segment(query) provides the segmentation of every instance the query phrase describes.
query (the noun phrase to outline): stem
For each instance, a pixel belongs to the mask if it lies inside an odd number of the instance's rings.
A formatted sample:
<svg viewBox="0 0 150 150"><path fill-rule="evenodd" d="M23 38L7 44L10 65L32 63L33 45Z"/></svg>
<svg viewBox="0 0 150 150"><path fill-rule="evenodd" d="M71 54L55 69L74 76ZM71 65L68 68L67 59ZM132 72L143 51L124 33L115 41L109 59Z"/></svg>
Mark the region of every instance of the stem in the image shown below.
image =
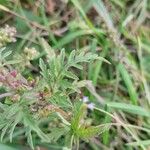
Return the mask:
<svg viewBox="0 0 150 150"><path fill-rule="evenodd" d="M0 99L4 98L5 97L12 96L14 94L12 93L11 93L7 92L9 93L4 93L0 95Z"/></svg>
<svg viewBox="0 0 150 150"><path fill-rule="evenodd" d="M73 145L74 135L72 135L71 138L71 143L70 144L72 150Z"/></svg>
<svg viewBox="0 0 150 150"><path fill-rule="evenodd" d="M79 139L77 139L76 144L76 150L79 150Z"/></svg>

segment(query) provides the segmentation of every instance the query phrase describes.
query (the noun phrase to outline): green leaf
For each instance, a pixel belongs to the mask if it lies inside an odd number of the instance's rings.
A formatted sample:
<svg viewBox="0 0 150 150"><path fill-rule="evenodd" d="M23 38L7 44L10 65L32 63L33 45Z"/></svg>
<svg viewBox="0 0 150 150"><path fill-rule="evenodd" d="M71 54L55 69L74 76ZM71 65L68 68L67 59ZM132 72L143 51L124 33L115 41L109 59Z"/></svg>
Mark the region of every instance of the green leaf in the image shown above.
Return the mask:
<svg viewBox="0 0 150 150"><path fill-rule="evenodd" d="M79 54L77 55L75 51L76 50L72 51L68 59L68 61L66 65L66 68L69 69L71 67L75 67L81 69L82 69L82 66L79 65L79 63L92 61L93 60L98 59L98 55L96 54L92 54L91 52L85 53L87 52L83 51Z"/></svg>
<svg viewBox="0 0 150 150"><path fill-rule="evenodd" d="M72 119L71 124L73 131L76 132L80 124L80 122L85 116L86 111L86 107L87 106L83 105L83 103L79 101L80 102L76 102L74 108L74 112L73 113L74 115Z"/></svg>
<svg viewBox="0 0 150 150"><path fill-rule="evenodd" d="M63 73L66 77L77 80L79 79L75 74L70 71L64 71Z"/></svg>
<svg viewBox="0 0 150 150"><path fill-rule="evenodd" d="M65 58L65 49L62 49L59 56L60 63L63 67L64 64Z"/></svg>
<svg viewBox="0 0 150 150"><path fill-rule="evenodd" d="M31 131L33 131L28 127L27 126L25 134L27 138L27 141L31 148L34 149L34 147L32 137Z"/></svg>
<svg viewBox="0 0 150 150"><path fill-rule="evenodd" d="M39 128L37 123L36 123L34 119L29 113L25 111L24 113L23 120L24 126L35 132L44 142L48 142L49 140L48 136L44 133L42 132L40 128Z"/></svg>
<svg viewBox="0 0 150 150"><path fill-rule="evenodd" d="M13 147L7 146L9 145L1 144L0 142L0 150L20 150L18 149Z"/></svg>
<svg viewBox="0 0 150 150"><path fill-rule="evenodd" d="M60 40L58 42L54 48L57 49L55 48L60 48L65 47L63 46L71 42L75 39L80 36L91 34L92 34L92 31L82 30L77 30L79 31L74 31L70 32Z"/></svg>
<svg viewBox="0 0 150 150"><path fill-rule="evenodd" d="M70 126L70 124L61 114L57 112L56 115L57 113L57 115L65 125Z"/></svg>
<svg viewBox="0 0 150 150"><path fill-rule="evenodd" d="M50 141L56 142L60 137L61 139L61 136L66 135L69 130L69 127L65 127L63 128L55 128L51 129L51 133L49 134L48 135L50 139Z"/></svg>
<svg viewBox="0 0 150 150"><path fill-rule="evenodd" d="M100 134L108 130L109 130L110 126L110 124L102 124L104 125L95 126L91 126L86 128L85 126L81 126L77 131L77 136L78 136L83 139L88 139Z"/></svg>
<svg viewBox="0 0 150 150"><path fill-rule="evenodd" d="M108 107L116 108L114 109L119 109L123 111L127 112L141 116L150 117L150 111L147 110L139 106L137 106L129 104L121 103L113 102L112 102L105 103L109 106Z"/></svg>
<svg viewBox="0 0 150 150"><path fill-rule="evenodd" d="M55 59L55 54L54 50L47 42L44 38L41 38L41 43L49 59L52 60L54 57Z"/></svg>
<svg viewBox="0 0 150 150"><path fill-rule="evenodd" d="M42 59L40 59L39 62L40 69L43 71L40 72L43 77L44 77L45 81L49 83L50 78L49 75L47 67Z"/></svg>
<svg viewBox="0 0 150 150"><path fill-rule="evenodd" d="M142 145L149 146L150 144L150 140L143 140L141 141L128 143L125 145L132 146L138 146Z"/></svg>
<svg viewBox="0 0 150 150"><path fill-rule="evenodd" d="M40 69L44 72L48 71L47 70L47 68L43 60L41 59L40 58L39 63ZM42 73L42 75L43 75L43 74Z"/></svg>
<svg viewBox="0 0 150 150"><path fill-rule="evenodd" d="M21 122L22 117L22 113L18 113L15 117L14 121L11 126L12 126L10 129L10 135L9 133L10 142L12 142L13 134L14 131L16 126L19 122Z"/></svg>
<svg viewBox="0 0 150 150"><path fill-rule="evenodd" d="M4 59L9 56L12 52L13 51L10 51L6 52L3 54L2 59Z"/></svg>
<svg viewBox="0 0 150 150"><path fill-rule="evenodd" d="M69 63L73 62L71 61L75 59L76 51L74 49L70 54L68 59L68 63Z"/></svg>
<svg viewBox="0 0 150 150"><path fill-rule="evenodd" d="M7 111L6 109L3 115L6 117L4 118L11 119L19 110L19 104L17 103L15 104L13 104L7 108Z"/></svg>
<svg viewBox="0 0 150 150"><path fill-rule="evenodd" d="M128 94L129 93L132 104L135 104L136 106L138 98L135 88L133 84L130 76L123 64L120 63L118 66L118 69L126 86L128 90Z"/></svg>
<svg viewBox="0 0 150 150"><path fill-rule="evenodd" d="M64 94L59 91L54 94L53 95L49 100L52 104L58 106L62 108L68 108L72 107L71 101L69 100L68 96Z"/></svg>
<svg viewBox="0 0 150 150"><path fill-rule="evenodd" d="M2 129L1 136L1 141L3 141L3 137L5 136L6 132L9 128L13 122L13 120L11 120L7 122L6 126Z"/></svg>

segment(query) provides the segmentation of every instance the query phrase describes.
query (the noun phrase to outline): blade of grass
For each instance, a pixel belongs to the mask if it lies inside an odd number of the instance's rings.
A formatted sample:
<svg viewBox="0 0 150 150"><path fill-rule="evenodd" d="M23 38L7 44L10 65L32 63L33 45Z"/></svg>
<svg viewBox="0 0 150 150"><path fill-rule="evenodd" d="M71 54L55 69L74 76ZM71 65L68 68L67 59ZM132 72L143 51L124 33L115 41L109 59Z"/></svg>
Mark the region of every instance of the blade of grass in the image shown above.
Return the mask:
<svg viewBox="0 0 150 150"><path fill-rule="evenodd" d="M150 111L147 110L139 106L137 106L129 104L122 103L116 102L110 102L106 103L108 107L110 107L124 111L130 113L141 116L148 117L150 118Z"/></svg>
<svg viewBox="0 0 150 150"><path fill-rule="evenodd" d="M7 145L1 144L0 142L0 149L3 150L19 150L17 148L11 147Z"/></svg>
<svg viewBox="0 0 150 150"><path fill-rule="evenodd" d="M142 145L149 146L150 144L150 140L144 140L142 141L136 142L128 143L125 145L132 146L138 146L142 144Z"/></svg>
<svg viewBox="0 0 150 150"><path fill-rule="evenodd" d="M70 32L66 35L59 41L58 42L54 47L55 48L60 48L65 47L63 46L71 42L78 37L85 35L88 35L93 33L92 30L80 30L78 31Z"/></svg>
<svg viewBox="0 0 150 150"><path fill-rule="evenodd" d="M93 63L89 63L88 70L88 79L92 80L93 72ZM97 39L93 39L90 49L91 49L92 53L95 53L96 51L97 43Z"/></svg>
<svg viewBox="0 0 150 150"><path fill-rule="evenodd" d="M150 104L150 91L146 78L145 80L144 69L143 64L142 51L141 41L139 37L138 39L138 47L139 45L138 52L138 56L140 63L139 61L140 65L141 73L142 77L142 81L144 86L145 91L148 102L149 106Z"/></svg>
<svg viewBox="0 0 150 150"><path fill-rule="evenodd" d="M105 131L102 135L103 143L106 145L108 145L110 138L109 130ZM106 115L104 121L104 123L108 123L112 121L111 120L112 118L110 116ZM106 105L106 111L109 112L109 109Z"/></svg>
<svg viewBox="0 0 150 150"><path fill-rule="evenodd" d="M97 85L98 77L99 77L99 73L100 73L103 62L104 61L98 61L96 64L96 66L94 70L93 77L93 79L92 80L94 85ZM104 48L101 54L101 57L105 58L106 54L107 56L108 48Z"/></svg>
<svg viewBox="0 0 150 150"><path fill-rule="evenodd" d="M126 86L131 100L132 104L137 105L137 103L138 97L135 89L130 76L126 69L124 65L120 63L118 66L119 73L120 73L124 82Z"/></svg>

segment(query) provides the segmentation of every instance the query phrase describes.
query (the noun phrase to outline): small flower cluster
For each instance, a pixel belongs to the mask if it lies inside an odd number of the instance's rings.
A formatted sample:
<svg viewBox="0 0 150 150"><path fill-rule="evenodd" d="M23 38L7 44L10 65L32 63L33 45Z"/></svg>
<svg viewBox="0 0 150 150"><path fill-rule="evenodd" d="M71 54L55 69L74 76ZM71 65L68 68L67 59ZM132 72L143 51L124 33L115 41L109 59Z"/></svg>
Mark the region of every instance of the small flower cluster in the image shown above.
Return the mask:
<svg viewBox="0 0 150 150"><path fill-rule="evenodd" d="M13 90L17 90L24 89L24 88L29 89L31 88L28 83L26 79L24 78L19 74L18 74L16 70L9 71L6 69L2 69L0 72L0 83L9 89Z"/></svg>
<svg viewBox="0 0 150 150"><path fill-rule="evenodd" d="M27 60L32 60L39 56L39 52L33 47L31 48L25 47L24 52L26 56Z"/></svg>
<svg viewBox="0 0 150 150"><path fill-rule="evenodd" d="M16 28L8 26L10 25L5 25L5 27L4 28L0 28L0 48L3 47L8 43L12 42L16 42L16 38L15 37L17 32L16 29Z"/></svg>
<svg viewBox="0 0 150 150"><path fill-rule="evenodd" d="M86 96L84 96L82 100L85 105L86 103L87 108L91 110L95 110L94 109L95 104L94 103L90 103L89 100L90 99Z"/></svg>

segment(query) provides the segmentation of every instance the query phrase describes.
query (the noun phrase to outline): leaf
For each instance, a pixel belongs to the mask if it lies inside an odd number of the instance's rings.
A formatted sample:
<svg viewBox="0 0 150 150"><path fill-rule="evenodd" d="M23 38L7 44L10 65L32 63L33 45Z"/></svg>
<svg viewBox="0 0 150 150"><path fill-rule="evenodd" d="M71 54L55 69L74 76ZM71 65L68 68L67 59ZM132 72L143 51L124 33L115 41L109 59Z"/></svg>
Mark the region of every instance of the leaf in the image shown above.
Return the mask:
<svg viewBox="0 0 150 150"><path fill-rule="evenodd" d="M72 67L74 67L81 70L83 69L83 66L78 64L72 64Z"/></svg>
<svg viewBox="0 0 150 150"><path fill-rule="evenodd" d="M84 118L86 110L86 106L82 104L84 103L81 102L76 102L74 108L74 110L73 115L74 115L71 122L71 126L74 132L76 132L79 126L81 120Z"/></svg>
<svg viewBox="0 0 150 150"><path fill-rule="evenodd" d="M13 147L7 146L9 145L1 144L0 142L0 150L20 150L18 149Z"/></svg>
<svg viewBox="0 0 150 150"><path fill-rule="evenodd" d="M5 61L4 66L6 65L10 65L17 64L23 62L20 60L10 60L6 62Z"/></svg>
<svg viewBox="0 0 150 150"><path fill-rule="evenodd" d="M109 64L111 64L109 61L104 58L99 56L97 59L105 62Z"/></svg>
<svg viewBox="0 0 150 150"><path fill-rule="evenodd" d="M39 62L39 66L42 71L40 72L43 77L44 77L45 81L49 83L50 77L49 76L47 67L42 59L40 59Z"/></svg>
<svg viewBox="0 0 150 150"><path fill-rule="evenodd" d="M25 133L25 134L27 138L27 141L31 148L34 149L34 147L32 137L31 131L32 131L28 126Z"/></svg>
<svg viewBox="0 0 150 150"><path fill-rule="evenodd" d="M4 128L4 126L6 126L8 122L3 120L0 118L1 120L0 126L0 130Z"/></svg>
<svg viewBox="0 0 150 150"><path fill-rule="evenodd" d="M113 107L111 108L119 109L123 111L127 112L141 116L150 117L150 111L147 110L139 106L137 106L129 104L121 103L113 102L109 102L107 103L106 103L108 107Z"/></svg>
<svg viewBox="0 0 150 150"><path fill-rule="evenodd" d="M92 60L98 59L98 55L96 54L94 54L90 52L87 53L83 52L81 53L75 57L75 63L88 62Z"/></svg>
<svg viewBox="0 0 150 150"><path fill-rule="evenodd" d="M128 94L129 93L132 104L136 104L135 105L137 104L138 97L135 89L130 76L127 71L123 64L120 63L118 66L118 69L121 75L126 86L128 90Z"/></svg>
<svg viewBox="0 0 150 150"><path fill-rule="evenodd" d="M71 150L72 148L73 141L74 137L71 132L72 131L68 132L65 136L65 147Z"/></svg>
<svg viewBox="0 0 150 150"><path fill-rule="evenodd" d="M68 59L68 63L69 63L73 62L71 61L75 59L76 51L74 49L70 54Z"/></svg>
<svg viewBox="0 0 150 150"><path fill-rule="evenodd" d="M55 54L54 50L47 42L44 38L41 38L41 43L44 49L47 54L47 55L50 60L54 59L56 55Z"/></svg>
<svg viewBox="0 0 150 150"><path fill-rule="evenodd" d="M64 71L63 73L66 77L77 80L79 79L75 74L70 71Z"/></svg>
<svg viewBox="0 0 150 150"><path fill-rule="evenodd" d="M65 125L70 126L70 124L61 114L57 112L57 114L58 116Z"/></svg>
<svg viewBox="0 0 150 150"><path fill-rule="evenodd" d="M65 49L62 49L59 56L60 57L60 61L61 65L64 65L65 57Z"/></svg>
<svg viewBox="0 0 150 150"><path fill-rule="evenodd" d="M59 91L54 94L53 95L49 100L52 104L60 107L63 108L67 109L68 108L72 107L72 104L67 95L64 94Z"/></svg>
<svg viewBox="0 0 150 150"><path fill-rule="evenodd" d="M86 53L87 52L83 51L79 54L77 55L75 51L76 50L72 51L68 59L68 61L66 65L67 70L71 67L75 67L81 69L82 69L82 66L79 65L79 63L92 61L93 60L98 59L98 55L96 54L94 54L90 52Z"/></svg>
<svg viewBox="0 0 150 150"><path fill-rule="evenodd" d="M87 84L87 80L82 80L78 82L76 82L72 83L78 88L81 88L86 86Z"/></svg>
<svg viewBox="0 0 150 150"><path fill-rule="evenodd" d="M24 113L23 120L24 126L29 128L31 130L35 132L36 134L37 132L37 134L43 141L44 142L48 142L49 140L48 136L44 133L42 132L40 128L39 128L37 123L35 121L33 117L29 114L28 113L26 110Z"/></svg>
<svg viewBox="0 0 150 150"><path fill-rule="evenodd" d="M125 145L132 146L138 146L142 145L149 146L150 144L150 140L141 140L143 141L139 140L141 141L128 143Z"/></svg>
<svg viewBox="0 0 150 150"><path fill-rule="evenodd" d="M48 135L50 139L50 141L56 142L60 137L61 139L61 136L66 135L69 130L69 127L64 127L62 128L55 128L51 129L51 133L49 134Z"/></svg>
<svg viewBox="0 0 150 150"><path fill-rule="evenodd" d="M57 49L55 48L60 48L65 47L63 46L71 42L75 39L80 36L91 34L92 34L92 31L88 30L77 30L79 31L74 31L70 32L60 40L58 42L55 46L54 48Z"/></svg>
<svg viewBox="0 0 150 150"><path fill-rule="evenodd" d="M39 63L40 69L44 72L48 71L47 70L47 68L43 60L41 59L40 58ZM44 76L43 73L42 75Z"/></svg>
<svg viewBox="0 0 150 150"><path fill-rule="evenodd" d="M77 136L78 136L83 139L88 139L100 134L108 130L109 130L110 126L110 124L105 124L97 126L92 126L85 128L87 127L81 126L77 131Z"/></svg>
<svg viewBox="0 0 150 150"><path fill-rule="evenodd" d="M6 109L3 115L7 118L5 119L11 119L19 110L19 104L17 103L15 104L14 104L8 107L7 110Z"/></svg>
<svg viewBox="0 0 150 150"><path fill-rule="evenodd" d="M67 80L69 79L64 79L59 82L59 83L62 89L62 90L73 89L73 87L72 83Z"/></svg>
<svg viewBox="0 0 150 150"><path fill-rule="evenodd" d="M12 52L13 51L7 51L9 52L5 52L2 56L2 59L4 59L9 56Z"/></svg>
<svg viewBox="0 0 150 150"><path fill-rule="evenodd" d="M7 122L6 126L2 129L1 136L1 141L3 141L3 137L5 136L6 132L13 122L13 120L11 120Z"/></svg>
<svg viewBox="0 0 150 150"><path fill-rule="evenodd" d="M7 109L8 107L8 106L0 102L0 109L4 110L3 111Z"/></svg>
<svg viewBox="0 0 150 150"><path fill-rule="evenodd" d="M11 126L13 127L10 128L10 132L9 137L11 143L12 141L13 133L17 124L20 122L21 122L22 116L21 112L20 114L19 112L15 117L15 119Z"/></svg>

